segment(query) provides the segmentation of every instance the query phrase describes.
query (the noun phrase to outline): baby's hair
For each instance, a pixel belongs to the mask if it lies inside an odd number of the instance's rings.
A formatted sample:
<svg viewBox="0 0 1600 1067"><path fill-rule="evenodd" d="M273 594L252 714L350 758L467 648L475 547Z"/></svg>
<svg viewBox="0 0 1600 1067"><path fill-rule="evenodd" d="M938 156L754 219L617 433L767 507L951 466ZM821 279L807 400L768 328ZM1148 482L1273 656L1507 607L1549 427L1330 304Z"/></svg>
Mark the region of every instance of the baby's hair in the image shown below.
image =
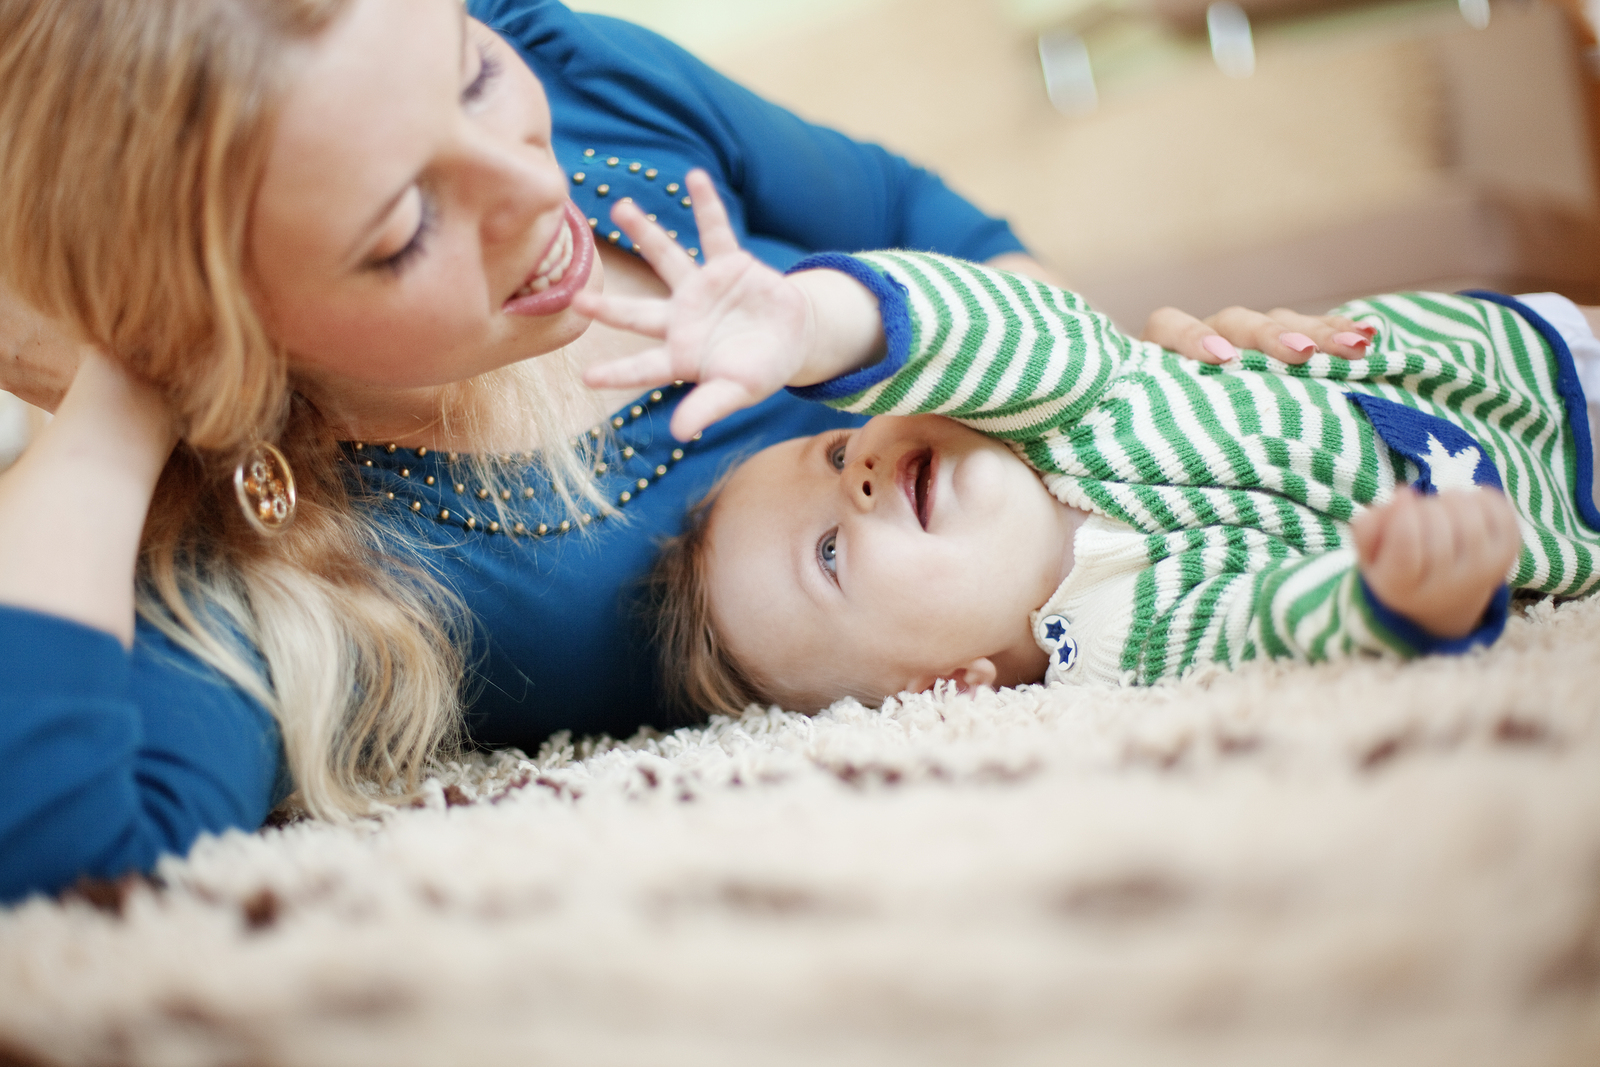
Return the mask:
<svg viewBox="0 0 1600 1067"><path fill-rule="evenodd" d="M663 544L649 579L649 600L662 681L669 704L687 721L703 721L709 714L739 715L749 704L763 701L763 692L718 634L711 607L708 550L712 511L729 476L724 476L688 513L683 532Z"/></svg>

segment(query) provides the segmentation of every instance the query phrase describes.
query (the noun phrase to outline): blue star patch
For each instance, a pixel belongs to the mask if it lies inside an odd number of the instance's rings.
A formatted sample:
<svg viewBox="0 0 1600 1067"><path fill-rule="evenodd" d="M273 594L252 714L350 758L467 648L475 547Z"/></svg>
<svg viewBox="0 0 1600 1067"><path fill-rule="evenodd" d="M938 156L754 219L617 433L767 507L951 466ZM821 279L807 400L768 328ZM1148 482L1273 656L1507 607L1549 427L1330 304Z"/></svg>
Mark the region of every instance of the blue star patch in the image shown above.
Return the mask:
<svg viewBox="0 0 1600 1067"><path fill-rule="evenodd" d="M1065 628L1060 617L1052 617L1046 622L1045 629L1045 636L1047 640L1053 643L1058 641L1065 636Z"/></svg>
<svg viewBox="0 0 1600 1067"><path fill-rule="evenodd" d="M1500 474L1482 446L1471 434L1445 419L1381 397L1351 393L1347 398L1362 409L1380 438L1393 450L1415 464L1420 472L1414 487L1424 493L1433 493L1441 489L1487 486L1503 489Z"/></svg>

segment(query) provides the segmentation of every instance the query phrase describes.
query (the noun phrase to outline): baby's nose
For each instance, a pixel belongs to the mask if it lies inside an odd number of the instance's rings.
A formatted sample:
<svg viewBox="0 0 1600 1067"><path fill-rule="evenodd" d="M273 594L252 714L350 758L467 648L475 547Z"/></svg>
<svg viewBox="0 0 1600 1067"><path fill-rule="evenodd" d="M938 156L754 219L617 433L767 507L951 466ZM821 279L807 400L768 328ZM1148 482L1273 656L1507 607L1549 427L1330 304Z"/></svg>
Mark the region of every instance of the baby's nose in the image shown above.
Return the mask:
<svg viewBox="0 0 1600 1067"><path fill-rule="evenodd" d="M859 510L870 511L876 506L877 500L882 491L877 471L878 463L876 457L868 454L860 457L847 468L844 474L843 483L852 502Z"/></svg>

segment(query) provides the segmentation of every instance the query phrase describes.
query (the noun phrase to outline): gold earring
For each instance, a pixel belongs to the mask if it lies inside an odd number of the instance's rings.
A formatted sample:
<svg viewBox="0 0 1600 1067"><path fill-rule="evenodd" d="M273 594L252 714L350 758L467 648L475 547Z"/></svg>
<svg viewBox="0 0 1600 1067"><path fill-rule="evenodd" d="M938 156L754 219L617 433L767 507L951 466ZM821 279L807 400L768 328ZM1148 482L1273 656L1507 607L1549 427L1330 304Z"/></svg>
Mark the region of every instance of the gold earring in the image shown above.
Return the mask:
<svg viewBox="0 0 1600 1067"><path fill-rule="evenodd" d="M292 472L284 455L271 444L263 441L257 443L239 464L234 473L234 485L238 502L248 522L261 534L271 536L282 532L293 522L296 504L296 490Z"/></svg>

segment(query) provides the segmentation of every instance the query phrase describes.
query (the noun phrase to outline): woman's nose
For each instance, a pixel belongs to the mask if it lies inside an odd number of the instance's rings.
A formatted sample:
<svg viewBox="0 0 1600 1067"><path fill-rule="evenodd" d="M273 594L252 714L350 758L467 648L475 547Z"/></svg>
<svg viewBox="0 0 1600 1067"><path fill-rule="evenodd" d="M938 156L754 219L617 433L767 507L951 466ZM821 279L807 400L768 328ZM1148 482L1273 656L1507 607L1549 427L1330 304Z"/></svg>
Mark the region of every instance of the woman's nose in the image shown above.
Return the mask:
<svg viewBox="0 0 1600 1067"><path fill-rule="evenodd" d="M841 486L852 506L863 512L870 512L876 507L884 491L883 481L879 469L881 465L879 458L871 454L864 454L851 461L842 474Z"/></svg>
<svg viewBox="0 0 1600 1067"><path fill-rule="evenodd" d="M536 220L559 208L567 194L563 174L552 156L541 148L522 144L488 144L481 147L475 173L475 181L480 193L482 208L481 224L483 241L487 245L523 240Z"/></svg>

